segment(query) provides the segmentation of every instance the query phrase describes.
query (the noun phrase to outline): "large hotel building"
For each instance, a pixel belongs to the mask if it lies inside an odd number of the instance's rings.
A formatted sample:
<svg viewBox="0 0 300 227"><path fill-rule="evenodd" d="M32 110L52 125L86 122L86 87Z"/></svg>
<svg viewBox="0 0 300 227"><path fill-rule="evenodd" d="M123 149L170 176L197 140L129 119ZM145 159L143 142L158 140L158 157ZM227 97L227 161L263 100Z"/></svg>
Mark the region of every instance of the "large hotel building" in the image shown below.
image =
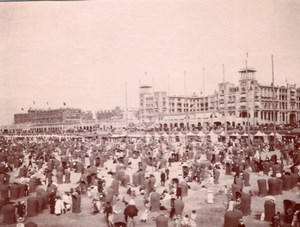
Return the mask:
<svg viewBox="0 0 300 227"><path fill-rule="evenodd" d="M300 88L296 88L296 85L276 86L259 84L256 78L256 70L251 68L239 70L240 78L237 85L227 82L219 83L218 89L215 93L205 96L179 96L169 95L164 91L152 91L151 86L147 85L141 85L139 97L140 121L152 121L160 124L164 127L190 127L194 126L197 127L207 123L211 124L218 123L224 124L227 121L227 125L235 127L236 125L244 126L248 124L255 126L263 124L295 124L299 122L300 118Z"/></svg>
<svg viewBox="0 0 300 227"><path fill-rule="evenodd" d="M95 125L95 121L93 118L93 114L89 111L85 112L78 108L73 108L65 107L67 108L49 109L30 109L25 113L20 113L14 114L14 124L0 127L0 132L19 133L17 132L36 133L54 133L61 132L76 128L77 130L81 130L92 131Z"/></svg>

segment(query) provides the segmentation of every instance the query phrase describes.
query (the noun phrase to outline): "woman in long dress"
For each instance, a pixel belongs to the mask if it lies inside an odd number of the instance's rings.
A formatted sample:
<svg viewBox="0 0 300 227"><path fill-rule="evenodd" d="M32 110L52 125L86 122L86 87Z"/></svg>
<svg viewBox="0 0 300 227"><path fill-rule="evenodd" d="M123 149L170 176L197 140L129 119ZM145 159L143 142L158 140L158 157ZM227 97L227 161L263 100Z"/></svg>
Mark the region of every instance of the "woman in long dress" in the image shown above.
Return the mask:
<svg viewBox="0 0 300 227"><path fill-rule="evenodd" d="M60 196L58 196L55 203L55 213L57 216L61 215L64 209L64 203Z"/></svg>

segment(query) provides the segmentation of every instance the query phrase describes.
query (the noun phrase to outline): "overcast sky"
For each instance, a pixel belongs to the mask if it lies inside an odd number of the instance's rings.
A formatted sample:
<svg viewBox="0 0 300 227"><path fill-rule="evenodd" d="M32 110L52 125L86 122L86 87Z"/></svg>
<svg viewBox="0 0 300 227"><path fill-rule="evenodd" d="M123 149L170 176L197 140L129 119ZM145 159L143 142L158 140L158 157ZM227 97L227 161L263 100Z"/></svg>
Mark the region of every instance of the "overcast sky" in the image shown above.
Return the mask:
<svg viewBox="0 0 300 227"><path fill-rule="evenodd" d="M125 107L125 84L127 80L129 106L138 107L139 83L154 83L154 90L168 90L168 74L170 79L170 94L184 94L184 71L186 71L186 89L188 94L199 93L203 89L202 68L204 68L205 94L212 94L222 80L222 64L225 65L225 80L237 84L239 77L238 70L245 66L246 53L248 52L248 66L256 68L259 83L267 85L271 84L271 55L274 54L275 76L275 84L282 85L288 83L300 85L300 0L266 0L262 1L248 0L222 0L218 1L208 0L187 1L127 0L117 1L113 0L96 1L36 2L0 2L0 124L13 123L13 114L31 108L52 108L63 107L63 101L70 107L78 107L88 110L110 109L117 105Z"/></svg>

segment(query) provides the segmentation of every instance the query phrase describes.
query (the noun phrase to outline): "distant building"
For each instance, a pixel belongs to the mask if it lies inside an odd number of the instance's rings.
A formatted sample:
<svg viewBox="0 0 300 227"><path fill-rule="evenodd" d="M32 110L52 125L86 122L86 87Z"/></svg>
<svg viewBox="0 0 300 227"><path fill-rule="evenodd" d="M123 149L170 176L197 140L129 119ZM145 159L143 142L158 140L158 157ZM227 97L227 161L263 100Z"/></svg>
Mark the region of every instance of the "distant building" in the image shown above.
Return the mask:
<svg viewBox="0 0 300 227"><path fill-rule="evenodd" d="M296 85L281 85L283 86L263 85L259 84L255 77L257 73L255 69L242 69L239 71L240 75L239 85L235 86L230 83L220 83L218 92L219 98L218 108L220 113L227 116L227 119L233 121L228 123L234 124L234 119L237 118L239 123L245 124L248 119L250 125L273 124L297 124L300 119L300 88L296 88Z"/></svg>
<svg viewBox="0 0 300 227"><path fill-rule="evenodd" d="M167 93L164 91L157 91L153 93L151 91L151 86L146 85L142 85L141 87L140 85L140 110L139 114L141 119L149 121L153 121L162 120L164 115L167 114L168 107L167 106Z"/></svg>
<svg viewBox="0 0 300 227"><path fill-rule="evenodd" d="M93 116L82 112L81 109L77 108L60 108L58 109L31 109L26 113L15 114L14 117L14 124L22 124L26 123L37 124L44 124L65 123L75 123L79 122L83 120L83 118L86 119L92 120Z"/></svg>
<svg viewBox="0 0 300 227"><path fill-rule="evenodd" d="M99 124L99 127L104 129L111 128L111 129L116 128L121 128L130 127L131 125L135 125L137 124L139 120L138 121L139 116L137 108L127 108L126 112L126 108L115 107L115 108L111 110L107 110L97 111L96 114L97 123Z"/></svg>
<svg viewBox="0 0 300 227"><path fill-rule="evenodd" d="M165 91L153 92L151 85L141 85L139 97L140 121L160 123L163 127L187 127L192 126L197 127L207 123L219 123L224 124L225 120L229 126L235 127L237 125L244 126L248 124L255 126L263 124L295 124L299 122L300 118L300 88L296 88L296 85L276 86L268 85L260 85L256 79L256 70L251 68L239 70L240 78L237 85L227 82L219 83L218 90L211 95L191 96L184 96L168 95Z"/></svg>
<svg viewBox="0 0 300 227"><path fill-rule="evenodd" d="M115 118L122 118L123 112L120 107L115 107L114 109L110 110L105 110L97 111L96 114L96 118L98 121L102 121L111 120Z"/></svg>
<svg viewBox="0 0 300 227"><path fill-rule="evenodd" d="M94 121L93 114L91 111L82 111L81 114L81 118L82 122L85 122Z"/></svg>
<svg viewBox="0 0 300 227"><path fill-rule="evenodd" d="M78 108L60 108L58 109L29 109L27 113L20 113L14 114L14 124L12 125L2 126L0 129L1 132L16 133L53 133L69 131L92 131L96 128L96 124L91 111L83 111Z"/></svg>

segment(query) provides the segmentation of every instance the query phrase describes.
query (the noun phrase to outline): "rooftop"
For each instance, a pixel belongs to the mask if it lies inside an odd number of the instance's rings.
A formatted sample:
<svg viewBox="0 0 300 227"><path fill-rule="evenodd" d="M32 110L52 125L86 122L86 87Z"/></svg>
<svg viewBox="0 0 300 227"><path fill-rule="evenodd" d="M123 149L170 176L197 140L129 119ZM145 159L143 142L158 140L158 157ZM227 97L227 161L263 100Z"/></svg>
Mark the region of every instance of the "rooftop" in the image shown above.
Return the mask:
<svg viewBox="0 0 300 227"><path fill-rule="evenodd" d="M256 72L255 68L247 67L249 68L241 68L238 72L240 73L253 72L251 73Z"/></svg>

